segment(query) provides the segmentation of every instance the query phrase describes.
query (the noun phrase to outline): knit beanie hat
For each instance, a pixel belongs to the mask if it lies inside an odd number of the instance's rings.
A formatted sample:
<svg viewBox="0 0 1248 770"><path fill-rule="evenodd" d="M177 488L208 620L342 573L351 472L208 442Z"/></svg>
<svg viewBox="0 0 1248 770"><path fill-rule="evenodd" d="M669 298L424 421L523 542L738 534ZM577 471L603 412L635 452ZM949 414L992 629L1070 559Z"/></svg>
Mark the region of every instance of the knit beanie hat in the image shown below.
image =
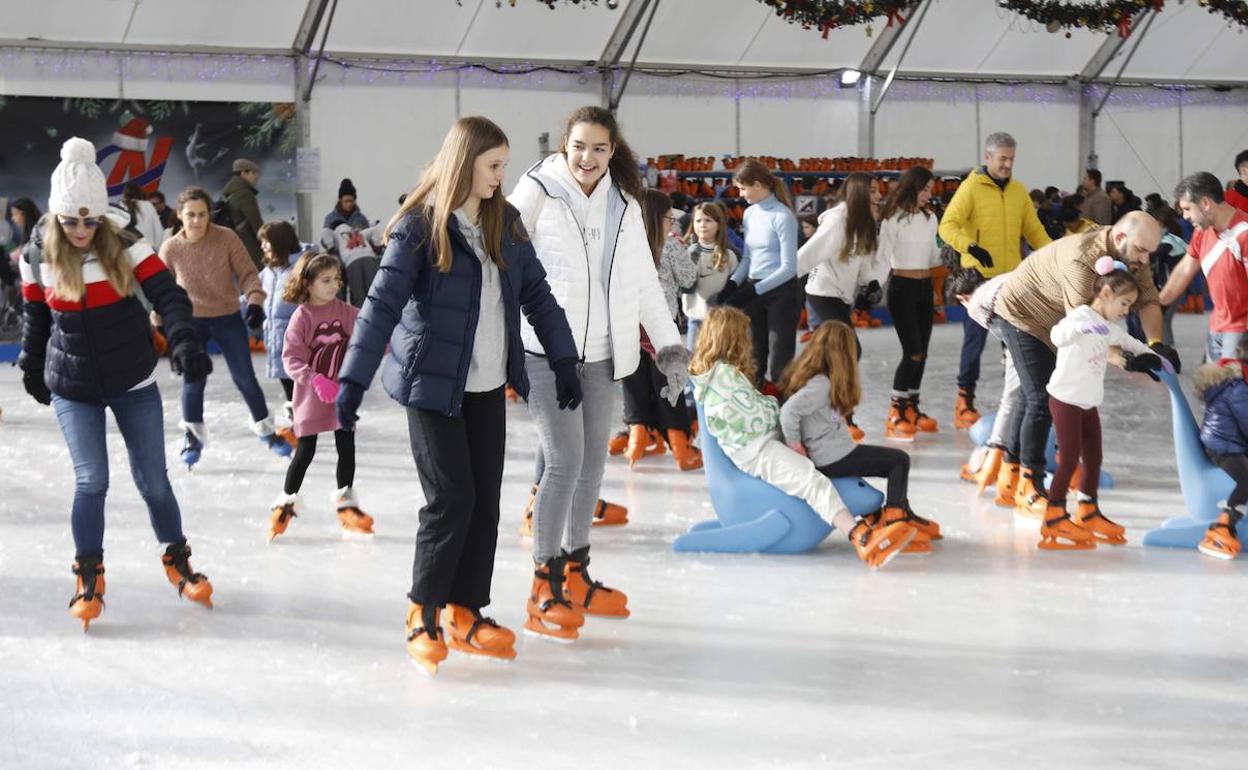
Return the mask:
<svg viewBox="0 0 1248 770"><path fill-rule="evenodd" d="M61 161L51 175L51 188L48 206L49 213L73 217L98 217L105 213L110 204L104 174L96 163L96 151L92 142L74 136L64 143L61 150Z"/></svg>
<svg viewBox="0 0 1248 770"><path fill-rule="evenodd" d="M356 189L352 182L349 178L344 178L340 184L338 192L338 197L341 198L344 196L358 197Z"/></svg>

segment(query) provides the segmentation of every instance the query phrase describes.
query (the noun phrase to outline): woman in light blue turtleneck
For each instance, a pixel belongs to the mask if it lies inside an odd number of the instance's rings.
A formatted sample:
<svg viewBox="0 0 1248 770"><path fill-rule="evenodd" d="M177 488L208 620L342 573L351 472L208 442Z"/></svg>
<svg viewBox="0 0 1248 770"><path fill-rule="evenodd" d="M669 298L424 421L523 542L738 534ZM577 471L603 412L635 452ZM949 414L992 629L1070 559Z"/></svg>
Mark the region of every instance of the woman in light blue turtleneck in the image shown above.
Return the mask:
<svg viewBox="0 0 1248 770"><path fill-rule="evenodd" d="M798 285L796 281L798 226L786 188L761 162L749 158L736 170L734 181L750 205L744 215L744 252L740 263L720 298L721 302L743 309L750 318L757 377L760 384L766 380L776 381L794 356L800 308Z"/></svg>

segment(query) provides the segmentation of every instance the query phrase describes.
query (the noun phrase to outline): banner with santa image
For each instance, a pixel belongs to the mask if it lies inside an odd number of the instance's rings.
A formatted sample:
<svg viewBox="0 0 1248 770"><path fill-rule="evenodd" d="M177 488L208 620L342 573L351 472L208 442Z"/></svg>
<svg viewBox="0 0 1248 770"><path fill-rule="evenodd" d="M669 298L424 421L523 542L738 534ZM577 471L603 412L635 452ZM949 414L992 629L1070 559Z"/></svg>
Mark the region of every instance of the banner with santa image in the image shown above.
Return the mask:
<svg viewBox="0 0 1248 770"><path fill-rule="evenodd" d="M198 185L217 198L230 177L233 160L244 157L259 165L258 200L264 220L295 218L295 104L286 103L254 103L120 100L81 98L0 97L0 196L11 201L27 196L42 210L47 206L50 174L58 162L61 143L74 135L93 142L113 200L120 200L125 185L136 182L145 193L162 192L170 205L184 188Z"/></svg>

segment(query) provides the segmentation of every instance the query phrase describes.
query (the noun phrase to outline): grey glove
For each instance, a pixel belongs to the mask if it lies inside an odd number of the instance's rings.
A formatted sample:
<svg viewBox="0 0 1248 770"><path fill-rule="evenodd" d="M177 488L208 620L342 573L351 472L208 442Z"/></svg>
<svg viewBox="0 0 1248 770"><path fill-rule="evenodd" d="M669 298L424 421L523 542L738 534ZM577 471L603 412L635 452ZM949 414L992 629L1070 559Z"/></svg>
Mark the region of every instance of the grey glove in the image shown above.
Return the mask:
<svg viewBox="0 0 1248 770"><path fill-rule="evenodd" d="M660 391L660 396L666 398L671 405L675 406L681 397L688 379L688 366L690 358L688 350L683 345L672 345L658 350L655 359L656 366L667 379L667 383Z"/></svg>

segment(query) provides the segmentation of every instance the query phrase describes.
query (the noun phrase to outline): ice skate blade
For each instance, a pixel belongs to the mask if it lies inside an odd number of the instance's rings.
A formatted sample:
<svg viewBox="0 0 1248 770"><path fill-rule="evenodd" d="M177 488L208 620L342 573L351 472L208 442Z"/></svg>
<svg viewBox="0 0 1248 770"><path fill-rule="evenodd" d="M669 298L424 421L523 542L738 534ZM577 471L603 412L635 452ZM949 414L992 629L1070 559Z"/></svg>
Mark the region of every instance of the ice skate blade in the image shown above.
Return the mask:
<svg viewBox="0 0 1248 770"><path fill-rule="evenodd" d="M886 433L884 437L886 440L904 443L913 443L915 439L913 434L894 434Z"/></svg>
<svg viewBox="0 0 1248 770"><path fill-rule="evenodd" d="M1223 561L1230 561L1235 559L1237 555L1224 551L1205 547L1203 544L1198 546L1197 550L1202 554L1209 557Z"/></svg>
<svg viewBox="0 0 1248 770"><path fill-rule="evenodd" d="M629 523L629 520L626 518L619 521L608 521L595 519L591 525L595 527L616 527L623 526ZM531 534L526 536L531 536Z"/></svg>
<svg viewBox="0 0 1248 770"><path fill-rule="evenodd" d="M882 560L876 564L869 566L872 571L876 571L886 566L901 553L907 547L917 534L917 530L911 529L911 531L904 536L904 539L900 547L896 548L884 556Z"/></svg>
<svg viewBox="0 0 1248 770"><path fill-rule="evenodd" d="M568 645L572 644L579 636L579 632L573 630L573 636L557 636L547 632L541 632L533 630L526 625L523 629L523 633L528 636L559 644Z"/></svg>
<svg viewBox="0 0 1248 770"><path fill-rule="evenodd" d="M357 530L349 530L343 529L341 532L341 539L348 541L366 542L374 540L375 532L369 532Z"/></svg>
<svg viewBox="0 0 1248 770"><path fill-rule="evenodd" d="M495 653L479 650L470 650L455 645L448 642L448 649L453 652L467 659L477 660L487 663L507 665L513 663L516 656L516 650L511 650L510 657L500 653Z"/></svg>
<svg viewBox="0 0 1248 770"><path fill-rule="evenodd" d="M1093 533L1093 539L1097 544L1119 546L1128 544L1127 538L1124 536L1106 536Z"/></svg>
<svg viewBox="0 0 1248 770"><path fill-rule="evenodd" d="M1042 550L1059 551L1094 550L1096 547L1096 543L1091 541L1079 541L1066 543L1053 538L1043 538L1037 544L1037 548Z"/></svg>
<svg viewBox="0 0 1248 770"><path fill-rule="evenodd" d="M1014 511L1015 518L1020 520L1032 522L1041 522L1045 514L1041 513L1038 513L1029 509L1021 509L1015 506Z"/></svg>
<svg viewBox="0 0 1248 770"><path fill-rule="evenodd" d="M419 660L409 655L409 659L414 667L422 674L428 678L432 679L436 676L438 669L438 664Z"/></svg>

